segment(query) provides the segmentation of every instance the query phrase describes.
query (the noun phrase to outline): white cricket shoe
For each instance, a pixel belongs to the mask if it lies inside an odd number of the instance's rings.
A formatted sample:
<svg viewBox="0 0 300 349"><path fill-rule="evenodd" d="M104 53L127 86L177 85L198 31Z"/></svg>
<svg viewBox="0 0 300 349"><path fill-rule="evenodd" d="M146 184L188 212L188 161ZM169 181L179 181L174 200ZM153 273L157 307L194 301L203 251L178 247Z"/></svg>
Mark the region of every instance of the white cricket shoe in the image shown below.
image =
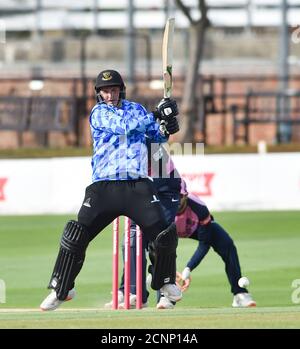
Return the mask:
<svg viewBox="0 0 300 349"><path fill-rule="evenodd" d="M69 291L69 292L66 299L64 300L59 300L56 296L56 291L54 290L52 290L50 294L46 297L42 303L41 302L40 309L43 311L51 311L56 309L63 303L71 300L75 297L76 293L74 288Z"/></svg>
<svg viewBox="0 0 300 349"><path fill-rule="evenodd" d="M123 301L124 303L124 296L122 291L120 290L118 290L118 304L122 303ZM111 301L105 304L104 307L106 309L112 309L113 304L113 300L111 300Z"/></svg>
<svg viewBox="0 0 300 349"><path fill-rule="evenodd" d="M256 306L256 302L252 299L252 296L248 293L239 293L235 295L233 299L232 307L254 307Z"/></svg>
<svg viewBox="0 0 300 349"><path fill-rule="evenodd" d="M160 290L160 291L164 296L165 297L172 301L176 302L181 300L182 296L182 293L178 286L175 284L165 284Z"/></svg>
<svg viewBox="0 0 300 349"><path fill-rule="evenodd" d="M167 298L163 296L160 299L159 303L156 306L157 309L172 309L174 308L174 304L172 304L172 302Z"/></svg>
<svg viewBox="0 0 300 349"><path fill-rule="evenodd" d="M129 303L130 301L130 309L135 309L136 307L136 295L134 294L130 294ZM121 303L119 303L119 309L125 309L125 303L124 301ZM142 308L144 308L148 307L148 303L147 302L142 304Z"/></svg>

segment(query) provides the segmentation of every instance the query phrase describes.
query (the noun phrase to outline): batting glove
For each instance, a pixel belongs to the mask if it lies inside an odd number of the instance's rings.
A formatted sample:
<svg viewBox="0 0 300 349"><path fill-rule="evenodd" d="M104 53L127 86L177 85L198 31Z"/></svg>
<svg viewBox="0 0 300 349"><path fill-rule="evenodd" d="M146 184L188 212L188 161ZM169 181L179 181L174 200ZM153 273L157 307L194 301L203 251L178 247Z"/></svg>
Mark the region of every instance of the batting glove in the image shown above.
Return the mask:
<svg viewBox="0 0 300 349"><path fill-rule="evenodd" d="M176 101L172 99L166 98L167 99L162 99L159 103L157 107L157 110L160 115L160 119L165 120L169 120L169 119L178 115L178 109Z"/></svg>
<svg viewBox="0 0 300 349"><path fill-rule="evenodd" d="M166 122L166 129L169 134L174 134L178 132L179 130L179 125L178 121L176 117L171 117L173 118L169 118Z"/></svg>

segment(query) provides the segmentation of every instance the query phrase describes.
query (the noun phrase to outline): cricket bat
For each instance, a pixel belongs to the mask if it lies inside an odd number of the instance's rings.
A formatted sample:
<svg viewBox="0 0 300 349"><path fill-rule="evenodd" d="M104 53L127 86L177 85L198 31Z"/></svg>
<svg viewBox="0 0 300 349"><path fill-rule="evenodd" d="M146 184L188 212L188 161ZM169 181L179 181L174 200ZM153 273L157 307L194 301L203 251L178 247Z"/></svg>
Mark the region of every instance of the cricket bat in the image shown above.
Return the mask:
<svg viewBox="0 0 300 349"><path fill-rule="evenodd" d="M173 47L173 40L175 24L175 18L169 18L166 23L164 32L162 48L163 73L164 97L165 98L170 98L172 93L172 69Z"/></svg>

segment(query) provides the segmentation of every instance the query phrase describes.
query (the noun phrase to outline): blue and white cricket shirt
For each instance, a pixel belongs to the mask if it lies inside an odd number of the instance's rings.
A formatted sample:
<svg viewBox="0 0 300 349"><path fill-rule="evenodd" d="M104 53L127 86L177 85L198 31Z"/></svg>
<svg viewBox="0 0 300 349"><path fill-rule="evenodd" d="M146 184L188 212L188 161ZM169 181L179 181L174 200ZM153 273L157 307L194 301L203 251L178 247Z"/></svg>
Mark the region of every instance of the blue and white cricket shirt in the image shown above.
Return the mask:
<svg viewBox="0 0 300 349"><path fill-rule="evenodd" d="M148 159L146 141L146 136L155 142L166 142L167 138L162 135L159 130L159 125L155 120L153 114L146 111L144 107L137 103L131 102L123 99L121 107L112 106L102 102L95 105L90 114L90 124L93 142L94 153L92 159L92 168L93 172L92 177L92 182L108 180L128 180L148 177Z"/></svg>

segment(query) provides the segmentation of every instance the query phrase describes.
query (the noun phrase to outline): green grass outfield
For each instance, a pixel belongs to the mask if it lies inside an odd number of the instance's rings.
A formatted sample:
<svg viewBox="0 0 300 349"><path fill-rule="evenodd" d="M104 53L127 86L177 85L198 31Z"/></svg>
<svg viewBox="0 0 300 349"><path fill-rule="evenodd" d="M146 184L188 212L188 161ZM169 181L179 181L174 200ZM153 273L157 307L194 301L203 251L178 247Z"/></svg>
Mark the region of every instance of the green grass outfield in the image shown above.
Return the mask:
<svg viewBox="0 0 300 349"><path fill-rule="evenodd" d="M212 250L196 270L192 271L192 285L174 310L155 310L155 293L151 292L148 308L141 310L106 311L102 306L111 299L112 271L112 231L111 226L102 232L89 246L85 263L76 283L77 296L73 301L65 303L58 311L45 313L38 310L39 304L49 292L46 288L57 253L59 241L65 222L74 216L0 216L0 279L4 280L6 285L6 303L0 303L0 328L173 328L300 328L300 280L297 289L292 287L292 281L300 278L300 211L282 212L220 212L214 213L215 218L232 236L238 249L243 275L248 276L251 282L249 290L257 302L257 307L250 309L231 309L232 297L224 269L224 264L218 255ZM197 246L197 242L187 239L180 239L178 250L178 270L182 270Z"/></svg>

